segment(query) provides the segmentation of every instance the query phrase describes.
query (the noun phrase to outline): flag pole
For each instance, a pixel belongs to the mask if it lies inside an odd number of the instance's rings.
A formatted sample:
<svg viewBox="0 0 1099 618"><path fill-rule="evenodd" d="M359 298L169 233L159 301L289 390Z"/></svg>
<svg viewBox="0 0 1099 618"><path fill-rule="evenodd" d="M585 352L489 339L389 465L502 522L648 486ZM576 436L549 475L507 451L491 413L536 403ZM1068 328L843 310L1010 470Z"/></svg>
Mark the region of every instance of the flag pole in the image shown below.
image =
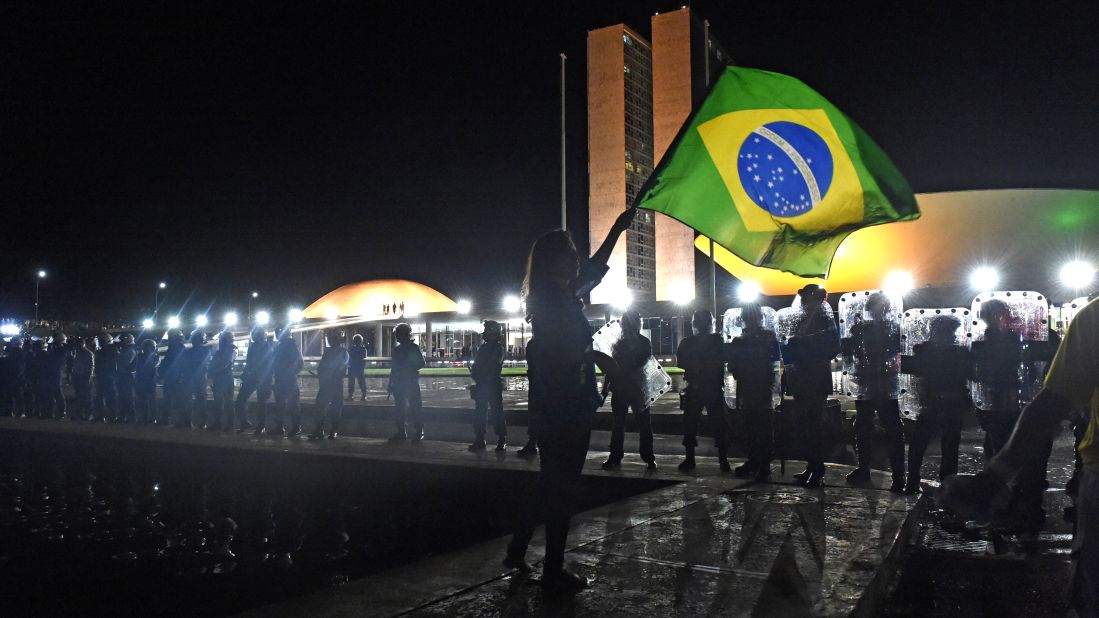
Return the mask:
<svg viewBox="0 0 1099 618"><path fill-rule="evenodd" d="M709 238L709 256L710 260L709 269L709 289L712 305L712 311L715 321L715 326L718 326L718 305L716 291L716 269L715 244L712 238ZM708 89L711 80L710 69L710 47L709 24L708 20L703 20L704 48L704 65L705 85Z"/></svg>
<svg viewBox="0 0 1099 618"><path fill-rule="evenodd" d="M561 150L560 154L561 174L561 201L560 210L561 230L567 229L566 186L566 91L566 55L562 52L560 55L560 146Z"/></svg>

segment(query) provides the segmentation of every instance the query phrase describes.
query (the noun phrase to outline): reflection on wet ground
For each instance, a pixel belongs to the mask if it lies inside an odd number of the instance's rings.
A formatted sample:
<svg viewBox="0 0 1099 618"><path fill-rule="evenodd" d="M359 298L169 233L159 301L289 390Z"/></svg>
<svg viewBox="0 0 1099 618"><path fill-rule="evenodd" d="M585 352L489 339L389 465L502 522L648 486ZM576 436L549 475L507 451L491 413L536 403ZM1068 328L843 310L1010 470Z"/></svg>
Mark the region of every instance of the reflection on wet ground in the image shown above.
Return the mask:
<svg viewBox="0 0 1099 618"><path fill-rule="evenodd" d="M213 457L170 446L113 449L107 457L62 440L0 437L0 575L5 583L4 615L225 615L333 586L397 565L499 536L509 531L525 482L523 475L488 475L471 470L433 475L373 461L352 465L224 454ZM640 485L613 485L595 478L586 486L585 509L641 490Z"/></svg>

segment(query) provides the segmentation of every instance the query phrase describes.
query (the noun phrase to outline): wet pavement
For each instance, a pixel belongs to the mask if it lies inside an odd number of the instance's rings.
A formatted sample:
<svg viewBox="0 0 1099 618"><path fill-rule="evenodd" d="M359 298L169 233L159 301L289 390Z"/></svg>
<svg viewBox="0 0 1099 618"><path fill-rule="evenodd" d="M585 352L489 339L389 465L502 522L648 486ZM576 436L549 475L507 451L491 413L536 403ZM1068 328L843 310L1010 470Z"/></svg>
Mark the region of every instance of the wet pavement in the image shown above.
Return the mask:
<svg viewBox="0 0 1099 618"><path fill-rule="evenodd" d="M584 474L609 480L653 482L638 494L576 516L568 558L577 571L594 578L593 587L569 598L546 597L534 578L524 579L500 567L506 536L381 572L262 610L287 615L390 615L403 612L467 615L574 614L635 613L639 615L693 614L830 615L868 612L891 616L956 615L1060 615L1065 607L1071 526L1060 519L1065 500L1063 489L1073 466L1071 436L1065 431L1056 443L1050 463L1046 527L1037 535L969 536L951 531L949 517L935 506L933 481L927 481L923 502L885 492L886 475L875 475L875 488L853 488L843 485L844 466L831 465L824 491L805 491L776 476L770 484L752 485L719 473L713 458L702 458L695 474L678 473L679 436L657 435L658 471L647 471L635 455L627 455L621 471L600 470L605 451L591 450ZM15 430L76 435L82 440L114 439L257 453L278 458L328 458L415 463L455 468L532 473L538 462L514 457L514 447L503 453L465 451L469 425L454 422L429 424L429 436L451 441L429 440L418 446L393 447L380 440L391 428L384 420L365 424L373 438L347 438L332 442L259 438L217 432L21 419L0 419L0 432ZM980 429L968 428L963 432L961 471L976 472L983 464ZM924 464L924 478L937 478L939 451L933 442ZM592 449L606 444L606 432L593 433ZM512 443L521 442L522 427L512 429ZM789 462L787 473L801 470L797 462ZM631 434L626 451L636 448Z"/></svg>
<svg viewBox="0 0 1099 618"><path fill-rule="evenodd" d="M851 488L842 485L843 466L831 466L824 490L805 490L776 475L772 483L754 485L719 472L714 460L702 457L694 474L676 471L677 456L659 455L657 471L647 471L636 457L628 456L620 471L604 471L598 466L607 453L590 451L584 476L646 485L641 493L578 514L573 521L568 558L577 570L595 579L592 587L568 599L545 597L535 580L523 580L500 565L506 536L372 575L256 611L265 615L388 615L410 611L433 614L584 613L600 614L627 611L647 615L713 613L748 614L771 607L783 614L847 614L871 608L881 600L915 520L911 515L919 498L888 493L886 475L876 474L873 487ZM538 464L507 453L469 453L461 443L426 441L418 445L392 446L379 439L358 438L313 442L148 426L95 424L24 419L0 419L0 432L60 436L79 441L116 445L137 443L207 459L247 453L278 462L356 462L369 467L384 462L414 465L429 476L433 469L481 470L480 474L535 471ZM792 462L787 472L801 469Z"/></svg>

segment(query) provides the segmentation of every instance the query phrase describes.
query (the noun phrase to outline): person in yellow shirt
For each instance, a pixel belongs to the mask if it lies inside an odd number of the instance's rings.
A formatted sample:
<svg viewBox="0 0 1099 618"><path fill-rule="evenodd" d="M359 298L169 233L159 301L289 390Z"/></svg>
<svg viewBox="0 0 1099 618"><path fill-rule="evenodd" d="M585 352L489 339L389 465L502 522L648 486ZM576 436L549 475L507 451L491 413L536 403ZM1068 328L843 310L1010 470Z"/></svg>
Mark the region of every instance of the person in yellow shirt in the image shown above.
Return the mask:
<svg viewBox="0 0 1099 618"><path fill-rule="evenodd" d="M1077 525L1072 551L1074 563L1073 604L1079 616L1099 616L1099 302L1095 299L1082 309L1072 322L1055 356L1040 393L1023 411L1007 444L989 463L986 469L975 475L955 475L944 482L943 505L960 514L985 519L1009 498L1008 484L1022 467L1040 455L1041 446L1049 441L1074 405L1090 406L1090 427L1078 446L1084 464L1077 501Z"/></svg>

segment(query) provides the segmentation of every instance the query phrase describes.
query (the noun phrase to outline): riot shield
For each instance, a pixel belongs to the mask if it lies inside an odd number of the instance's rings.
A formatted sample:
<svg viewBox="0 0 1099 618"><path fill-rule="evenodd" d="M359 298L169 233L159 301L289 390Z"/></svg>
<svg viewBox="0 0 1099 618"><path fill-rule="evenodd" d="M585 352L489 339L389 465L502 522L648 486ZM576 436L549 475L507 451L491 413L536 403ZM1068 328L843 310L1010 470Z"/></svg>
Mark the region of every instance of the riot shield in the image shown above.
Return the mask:
<svg viewBox="0 0 1099 618"><path fill-rule="evenodd" d="M903 418L915 421L926 405L926 390L921 376L910 373L905 366L909 361L914 359L916 347L927 342L930 336L932 323L937 318L944 316L953 316L957 319L958 325L953 334L953 345L968 346L968 333L971 322L969 309L960 306L952 308L938 308L916 309L905 311L901 321L901 346L902 362L900 410Z"/></svg>
<svg viewBox="0 0 1099 618"><path fill-rule="evenodd" d="M879 290L869 290L843 294L839 300L839 331L842 345L843 377L841 392L857 399L897 399L900 395L900 321L902 310L901 296L889 295Z"/></svg>
<svg viewBox="0 0 1099 618"><path fill-rule="evenodd" d="M1059 320L1060 332L1062 336L1077 314L1089 301L1089 297L1084 296L1075 299L1068 303L1063 304L1059 309Z"/></svg>
<svg viewBox="0 0 1099 618"><path fill-rule="evenodd" d="M725 312L723 320L723 336L731 354L736 354L740 346L733 344L734 340L742 336L744 332L744 324L741 308L731 308ZM737 381L731 373L726 373L724 393L726 404L732 409L737 409ZM763 329L772 333L777 337L776 320L776 311L769 307L760 307ZM772 389L772 406L778 406L781 402L781 381L780 371L781 363L776 361L772 365L772 370L775 374ZM733 361L730 356L730 365Z"/></svg>
<svg viewBox="0 0 1099 618"><path fill-rule="evenodd" d="M1049 306L1044 296L1034 291L998 291L981 294L974 299L971 306L970 338L975 364L975 378L970 386L974 405L980 410L1018 411L1033 399L1042 386L1045 371L1053 355L1049 347Z"/></svg>
<svg viewBox="0 0 1099 618"><path fill-rule="evenodd" d="M615 344L622 338L623 332L620 319L614 319L607 323L593 335L593 349L597 357L597 363L607 376L613 376L619 369L613 359L613 352ZM645 403L650 404L671 389L672 383L670 376L653 356L650 356L646 364L638 370L638 375L634 376L641 388L642 396L646 399Z"/></svg>
<svg viewBox="0 0 1099 618"><path fill-rule="evenodd" d="M722 333L726 343L730 342L735 338L740 336L743 331L744 325L741 308L730 308L725 312L722 323ZM776 311L770 307L761 306L760 309L762 316L762 325L765 330L776 332Z"/></svg>

